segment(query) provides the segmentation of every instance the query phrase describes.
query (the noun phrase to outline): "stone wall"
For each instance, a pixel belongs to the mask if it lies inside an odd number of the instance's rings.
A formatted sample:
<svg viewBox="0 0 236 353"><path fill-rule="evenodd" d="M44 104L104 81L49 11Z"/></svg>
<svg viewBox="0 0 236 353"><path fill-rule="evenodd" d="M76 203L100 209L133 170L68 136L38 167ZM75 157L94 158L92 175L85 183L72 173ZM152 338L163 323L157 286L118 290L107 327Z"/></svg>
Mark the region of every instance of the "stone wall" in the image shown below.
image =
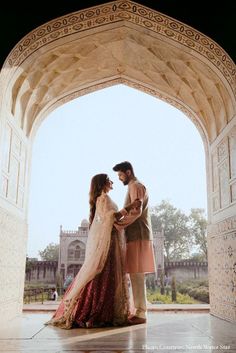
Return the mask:
<svg viewBox="0 0 236 353"><path fill-rule="evenodd" d="M0 207L0 242L1 246L0 253L0 281L1 285L0 308L0 317L3 322L16 316L16 313L21 313L23 302L24 279L26 254L27 236L27 224L21 219Z"/></svg>
<svg viewBox="0 0 236 353"><path fill-rule="evenodd" d="M208 267L207 262L179 261L171 261L165 263L165 271L166 275L170 278L175 275L176 280L180 282L191 279L208 279ZM34 284L39 283L56 285L56 274L58 266L58 261L31 261L30 265L26 271L25 284Z"/></svg>
<svg viewBox="0 0 236 353"><path fill-rule="evenodd" d="M37 283L48 284L56 285L56 275L58 267L58 261L28 261L26 265L25 284L33 284Z"/></svg>
<svg viewBox="0 0 236 353"><path fill-rule="evenodd" d="M203 262L189 261L185 260L187 261L176 261L166 262L165 265L165 271L166 275L170 278L174 276L175 276L176 280L176 281L181 282L188 280L193 280L208 279L208 266L207 262Z"/></svg>

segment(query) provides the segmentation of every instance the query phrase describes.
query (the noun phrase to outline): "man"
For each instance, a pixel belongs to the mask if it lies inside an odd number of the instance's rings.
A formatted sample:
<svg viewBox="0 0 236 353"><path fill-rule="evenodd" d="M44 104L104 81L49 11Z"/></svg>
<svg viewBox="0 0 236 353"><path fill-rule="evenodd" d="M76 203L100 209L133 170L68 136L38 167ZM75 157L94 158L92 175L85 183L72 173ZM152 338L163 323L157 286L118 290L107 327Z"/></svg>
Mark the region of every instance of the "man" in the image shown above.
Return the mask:
<svg viewBox="0 0 236 353"><path fill-rule="evenodd" d="M151 225L151 221L148 208L148 194L144 185L135 177L133 168L130 162L126 161L113 166L113 170L117 172L119 178L123 183L125 185L129 185L124 207L120 212L123 217L115 223L116 228L119 229L125 228L126 243L126 271L130 274L135 310L135 314L129 318L129 324L137 324L146 323L147 315L147 305L145 279L145 273L152 273L156 271L153 247L153 238ZM125 206L127 206L138 198L141 202L141 207L131 210Z"/></svg>
<svg viewBox="0 0 236 353"><path fill-rule="evenodd" d="M51 300L57 301L58 299L58 294L56 290L56 288L52 288L52 291Z"/></svg>

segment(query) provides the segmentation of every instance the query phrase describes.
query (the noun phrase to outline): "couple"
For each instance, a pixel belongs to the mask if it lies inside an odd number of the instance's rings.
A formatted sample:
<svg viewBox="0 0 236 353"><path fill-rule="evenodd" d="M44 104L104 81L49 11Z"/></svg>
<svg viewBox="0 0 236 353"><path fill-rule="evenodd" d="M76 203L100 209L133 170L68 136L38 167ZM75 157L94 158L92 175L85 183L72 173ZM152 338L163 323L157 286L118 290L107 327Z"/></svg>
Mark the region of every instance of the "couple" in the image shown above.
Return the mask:
<svg viewBox="0 0 236 353"><path fill-rule="evenodd" d="M155 272L155 265L151 227L151 223L148 208L148 197L146 189L136 178L131 164L126 161L114 166L113 170L118 173L118 177L123 184L129 186L125 202L125 207L119 211L116 205L108 195L113 183L106 174L99 174L94 176L91 181L90 192L90 215L89 220L90 226L86 249L84 264L73 281L68 288L57 310L48 324L67 329L74 327L90 327L117 326L141 324L146 322L147 309L146 300L145 273ZM127 273L129 273L132 290L132 296L129 290Z"/></svg>

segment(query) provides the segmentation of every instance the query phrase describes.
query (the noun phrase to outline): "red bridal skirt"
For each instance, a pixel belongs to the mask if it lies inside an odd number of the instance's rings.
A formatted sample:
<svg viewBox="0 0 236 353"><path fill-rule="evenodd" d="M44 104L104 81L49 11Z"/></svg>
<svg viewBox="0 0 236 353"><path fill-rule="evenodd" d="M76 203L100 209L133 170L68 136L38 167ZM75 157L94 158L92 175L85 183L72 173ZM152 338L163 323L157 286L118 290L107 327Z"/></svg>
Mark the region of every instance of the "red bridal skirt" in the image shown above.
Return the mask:
<svg viewBox="0 0 236 353"><path fill-rule="evenodd" d="M74 321L73 319L72 327L98 327L120 325L126 325L129 312L127 275L125 273L125 264L121 257L122 252L120 246L117 231L113 228L110 245L106 261L102 272L94 277L82 290L76 303L73 313ZM64 303L62 301L52 319L58 319L63 315L64 309ZM122 274L118 279L124 283L117 283L117 267ZM121 313L121 321L117 320L117 306ZM69 292L75 281L73 281L64 295L65 298L68 291ZM121 288L121 292L117 294L117 288ZM118 306L115 301L119 301Z"/></svg>

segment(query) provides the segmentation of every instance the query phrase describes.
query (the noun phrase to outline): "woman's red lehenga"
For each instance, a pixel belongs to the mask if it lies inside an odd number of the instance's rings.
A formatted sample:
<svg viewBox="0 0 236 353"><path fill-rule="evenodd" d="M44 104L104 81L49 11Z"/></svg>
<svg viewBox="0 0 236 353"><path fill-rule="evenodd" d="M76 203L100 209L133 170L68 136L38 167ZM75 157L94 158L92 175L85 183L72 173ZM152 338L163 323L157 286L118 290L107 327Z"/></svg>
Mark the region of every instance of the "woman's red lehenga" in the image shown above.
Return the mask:
<svg viewBox="0 0 236 353"><path fill-rule="evenodd" d="M109 326L126 325L128 316L128 288L125 273L118 279L116 270L118 265L120 268L124 265L121 258L119 258L119 243L117 231L113 228L110 246L106 261L102 272L97 275L82 289L73 311L73 322L72 327L100 327ZM65 308L64 301L62 301L52 319L58 319L63 315ZM74 280L67 290L63 298L64 300L73 287L75 282ZM117 293L117 288L120 288L120 293ZM116 283L121 280L124 283Z"/></svg>

